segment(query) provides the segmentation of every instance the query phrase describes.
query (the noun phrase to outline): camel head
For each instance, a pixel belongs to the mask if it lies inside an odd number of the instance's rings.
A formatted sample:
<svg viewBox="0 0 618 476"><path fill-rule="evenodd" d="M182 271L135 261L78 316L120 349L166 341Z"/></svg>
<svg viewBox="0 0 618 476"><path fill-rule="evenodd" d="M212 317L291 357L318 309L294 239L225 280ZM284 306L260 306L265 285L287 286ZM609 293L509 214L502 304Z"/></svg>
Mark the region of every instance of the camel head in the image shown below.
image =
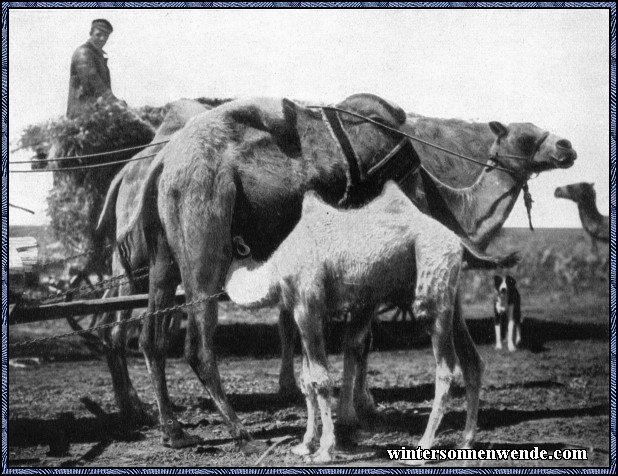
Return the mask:
<svg viewBox="0 0 618 476"><path fill-rule="evenodd" d="M577 152L573 149L570 141L543 130L530 123L513 123L506 126L499 122L495 121L489 123L490 128L496 137L490 149L490 157L500 165L510 169L521 176L526 177L533 173L538 173L557 168L568 168L572 166L577 157Z"/></svg>
<svg viewBox="0 0 618 476"><path fill-rule="evenodd" d="M577 203L584 203L586 202L595 203L596 197L596 193L593 186L593 183L581 182L556 188L554 194L556 198L562 198L569 199Z"/></svg>

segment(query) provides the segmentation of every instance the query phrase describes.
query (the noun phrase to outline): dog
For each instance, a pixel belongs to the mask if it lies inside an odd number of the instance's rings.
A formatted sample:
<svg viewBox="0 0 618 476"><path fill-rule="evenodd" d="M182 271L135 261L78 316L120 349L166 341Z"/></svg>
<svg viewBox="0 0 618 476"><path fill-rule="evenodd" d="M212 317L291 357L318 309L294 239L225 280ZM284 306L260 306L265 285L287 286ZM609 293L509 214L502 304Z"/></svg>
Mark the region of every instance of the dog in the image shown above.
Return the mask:
<svg viewBox="0 0 618 476"><path fill-rule="evenodd" d="M507 345L509 351L515 351L517 346L521 343L521 297L519 292L516 287L516 281L512 276L508 275L505 277L498 275L494 275L494 286L496 290L496 294L494 302L494 323L496 343L495 348L499 350L502 349L502 326L504 322L508 320L507 335Z"/></svg>

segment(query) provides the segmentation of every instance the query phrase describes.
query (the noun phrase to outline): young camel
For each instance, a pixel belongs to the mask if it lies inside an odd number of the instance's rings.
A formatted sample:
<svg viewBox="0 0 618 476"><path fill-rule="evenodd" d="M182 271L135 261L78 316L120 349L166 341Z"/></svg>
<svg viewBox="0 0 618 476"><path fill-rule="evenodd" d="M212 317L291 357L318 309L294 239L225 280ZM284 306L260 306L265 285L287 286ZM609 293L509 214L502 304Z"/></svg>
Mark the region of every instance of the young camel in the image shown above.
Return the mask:
<svg viewBox="0 0 618 476"><path fill-rule="evenodd" d="M226 290L232 301L242 306L253 308L276 305L293 315L301 335L303 354L301 378L301 387L306 399L308 419L306 432L301 443L292 449L296 455L313 455L313 462L330 462L335 439L330 403L331 389L323 330L324 321L337 310L344 308L353 310L346 334L346 342L353 342L362 347L378 304L410 295L415 295L413 307L415 316L428 324L436 363L435 397L427 428L418 445L425 449L431 448L444 411L449 388L459 361L467 390L467 417L464 436L464 447L471 447L475 436L481 381L484 366L460 313L454 313L464 246L459 237L437 221L419 211L394 182L388 181L380 196L362 208L354 210L340 210L327 205L313 192L308 192L303 199L301 220L267 261L260 263L248 258L233 262L226 279ZM322 433L320 438L317 423L318 407L322 422ZM476 254L477 259L493 260Z"/></svg>
<svg viewBox="0 0 618 476"><path fill-rule="evenodd" d="M598 250L597 245L597 241L609 243L610 232L609 231L609 216L602 215L598 210L596 204L596 193L593 187L593 183L582 182L559 187L555 189L555 197L569 199L577 203L581 222L584 229L590 237L592 250L596 254Z"/></svg>

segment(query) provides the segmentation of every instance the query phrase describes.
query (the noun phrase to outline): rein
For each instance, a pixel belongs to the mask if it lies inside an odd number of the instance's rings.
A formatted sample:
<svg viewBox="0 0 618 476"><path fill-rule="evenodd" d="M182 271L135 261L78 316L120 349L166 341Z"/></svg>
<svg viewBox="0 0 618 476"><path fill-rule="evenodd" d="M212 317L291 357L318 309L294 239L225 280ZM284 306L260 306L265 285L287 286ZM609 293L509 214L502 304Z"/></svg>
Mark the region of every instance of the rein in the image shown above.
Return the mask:
<svg viewBox="0 0 618 476"><path fill-rule="evenodd" d="M340 202L340 206L348 203L352 191L359 183L363 176L359 160L355 153L339 119L338 113L343 113L376 125L381 128L462 159L482 166L503 171L509 173L518 181L522 181L523 196L529 222L530 229L534 231L531 218L531 211L533 200L529 190L528 181L529 175L523 175L501 163L499 158L507 158L527 161L532 161L549 135L548 131L537 141L531 155L523 156L494 153L487 158L496 164L488 164L445 148L433 143L426 141L376 120L351 111L332 106L306 106L310 109L320 109L326 122L340 145L350 167L348 173L348 183L344 197ZM380 164L384 165L398 154L393 153L402 149L404 141L409 143L408 149L413 155L413 168L409 170L405 177L417 171L422 165L416 152L409 142L403 139L387 156L370 169L369 173Z"/></svg>

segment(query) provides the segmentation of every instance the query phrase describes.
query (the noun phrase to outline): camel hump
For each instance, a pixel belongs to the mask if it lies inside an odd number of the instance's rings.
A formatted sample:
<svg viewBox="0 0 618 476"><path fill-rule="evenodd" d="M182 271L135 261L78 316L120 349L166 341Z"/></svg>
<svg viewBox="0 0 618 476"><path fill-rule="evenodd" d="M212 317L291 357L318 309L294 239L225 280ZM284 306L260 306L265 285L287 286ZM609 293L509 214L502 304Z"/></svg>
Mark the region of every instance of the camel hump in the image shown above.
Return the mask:
<svg viewBox="0 0 618 476"><path fill-rule="evenodd" d="M377 117L382 119L389 125L397 127L406 122L406 113L401 107L376 95L368 93L359 93L350 96L336 105L336 107L352 111L367 117Z"/></svg>
<svg viewBox="0 0 618 476"><path fill-rule="evenodd" d="M168 109L163 121L157 131L156 138L168 137L183 127L193 117L212 108L212 107L203 105L197 101L183 98L169 104Z"/></svg>
<svg viewBox="0 0 618 476"><path fill-rule="evenodd" d="M263 98L249 98L230 102L219 107L230 120L238 124L264 131L269 133L280 148L288 155L295 157L300 156L301 152L300 138L297 131L297 125L298 105L289 99Z"/></svg>

